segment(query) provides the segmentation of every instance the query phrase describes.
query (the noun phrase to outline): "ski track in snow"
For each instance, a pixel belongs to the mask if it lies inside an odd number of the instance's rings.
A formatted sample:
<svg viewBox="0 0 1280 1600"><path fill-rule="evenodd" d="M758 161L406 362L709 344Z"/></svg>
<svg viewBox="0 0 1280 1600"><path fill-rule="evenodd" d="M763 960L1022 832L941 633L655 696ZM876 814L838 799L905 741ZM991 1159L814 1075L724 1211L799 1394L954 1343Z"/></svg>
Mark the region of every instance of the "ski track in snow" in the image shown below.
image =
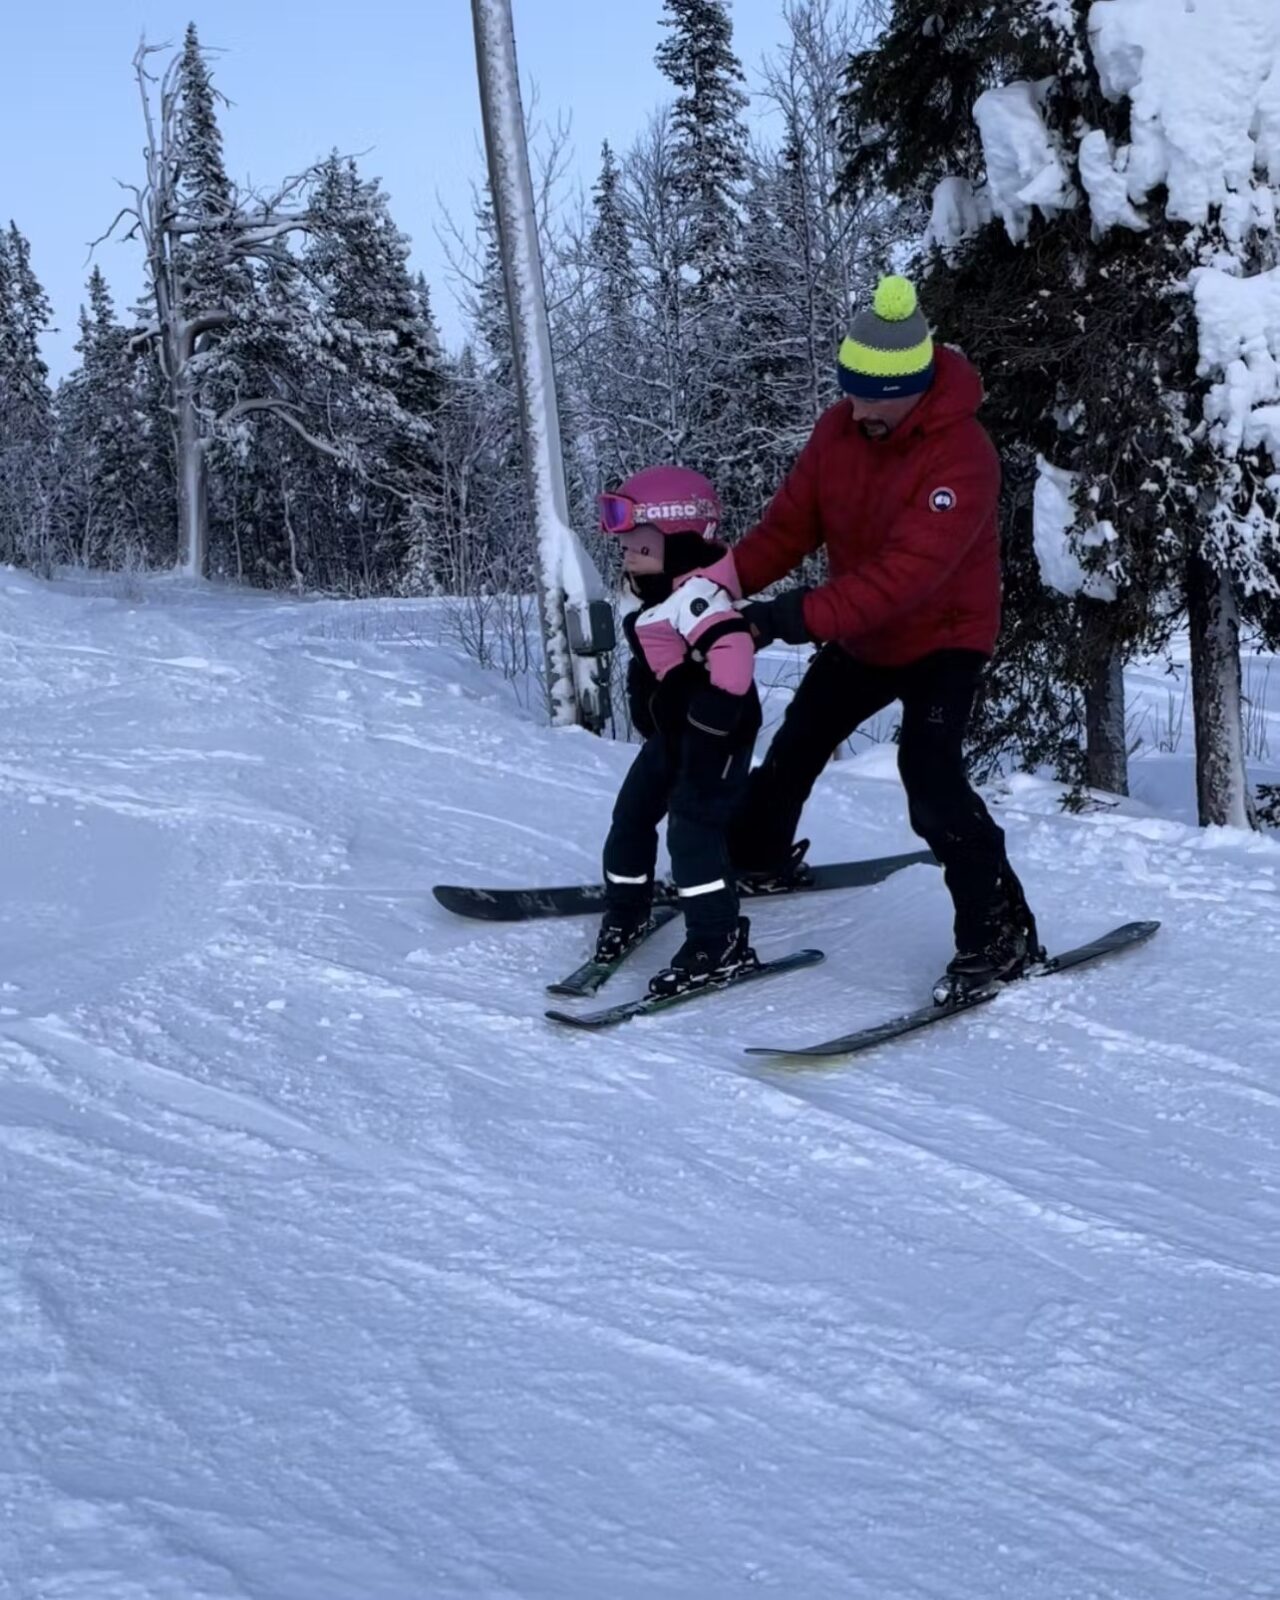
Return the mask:
<svg viewBox="0 0 1280 1600"><path fill-rule="evenodd" d="M749 906L762 953L817 943L829 958L817 969L588 1038L552 1029L542 987L585 954L590 920L500 925L451 920L429 897L431 882L567 883L591 874L628 751L575 733L550 735L517 713L508 690L419 629L411 639L343 637L354 609L154 583L133 604L7 574L0 581L0 799L7 839L0 980L0 1595L26 1600L363 1600L783 1595L801 1600L1232 1600L1280 1593L1280 1019L1280 845L1201 833L1137 805L1104 816L1059 814L1049 786L1017 779L999 812L1051 947L1139 916L1165 921L1153 944L1094 968L1011 990L981 1012L847 1063L752 1063L743 1044L820 1038L916 1004L948 954L949 910L937 871L915 867L872 889ZM821 782L814 860L914 849L888 748L836 766ZM679 938L670 927L608 992L631 995Z"/></svg>

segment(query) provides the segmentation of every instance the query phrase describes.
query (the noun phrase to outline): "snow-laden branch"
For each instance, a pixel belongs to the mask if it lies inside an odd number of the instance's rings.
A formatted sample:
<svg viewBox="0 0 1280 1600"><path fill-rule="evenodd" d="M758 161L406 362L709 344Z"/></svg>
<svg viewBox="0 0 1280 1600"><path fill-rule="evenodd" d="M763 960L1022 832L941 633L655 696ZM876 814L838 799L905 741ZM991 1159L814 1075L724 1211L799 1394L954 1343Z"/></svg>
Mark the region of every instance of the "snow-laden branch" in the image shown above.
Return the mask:
<svg viewBox="0 0 1280 1600"><path fill-rule="evenodd" d="M216 422L219 429L226 429L244 416L266 413L288 426L310 446L326 456L339 461L359 473L359 462L350 446L320 436L307 427L301 419L299 408L291 403L275 397L259 397L254 399L238 400L217 415Z"/></svg>

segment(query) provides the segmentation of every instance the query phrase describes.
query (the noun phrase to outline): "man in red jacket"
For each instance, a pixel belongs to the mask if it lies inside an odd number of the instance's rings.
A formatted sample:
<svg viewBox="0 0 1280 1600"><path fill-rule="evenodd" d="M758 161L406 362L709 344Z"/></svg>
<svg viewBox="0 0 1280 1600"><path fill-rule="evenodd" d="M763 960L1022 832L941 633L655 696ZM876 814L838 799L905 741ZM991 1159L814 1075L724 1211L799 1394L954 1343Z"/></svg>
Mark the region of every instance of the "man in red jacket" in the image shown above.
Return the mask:
<svg viewBox="0 0 1280 1600"><path fill-rule="evenodd" d="M730 832L734 861L744 873L785 877L805 870L792 840L812 785L836 749L864 721L897 699L903 703L898 760L913 828L939 857L955 907L956 956L934 993L938 999L1017 974L1040 953L1035 924L1005 853L1004 835L967 779L962 747L978 681L995 644L1000 622L999 458L976 413L983 396L978 373L958 352L934 345L911 283L899 276L881 279L871 308L858 315L838 354L842 399L825 412L761 521L733 551L744 594L752 594L776 582L825 544L830 578L818 588L794 588L742 607L761 648L774 640L820 644L761 767L753 774L745 806Z"/></svg>

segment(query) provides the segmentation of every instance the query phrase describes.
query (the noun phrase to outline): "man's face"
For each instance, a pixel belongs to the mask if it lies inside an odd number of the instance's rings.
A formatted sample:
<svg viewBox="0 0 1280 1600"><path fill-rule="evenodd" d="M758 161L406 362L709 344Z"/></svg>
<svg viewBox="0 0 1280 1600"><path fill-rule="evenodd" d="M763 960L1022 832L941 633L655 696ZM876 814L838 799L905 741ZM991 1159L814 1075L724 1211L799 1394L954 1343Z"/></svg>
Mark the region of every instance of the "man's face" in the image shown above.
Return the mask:
<svg viewBox="0 0 1280 1600"><path fill-rule="evenodd" d="M918 405L923 395L912 396L873 401L851 396L850 401L853 416L864 436L872 441L886 438Z"/></svg>

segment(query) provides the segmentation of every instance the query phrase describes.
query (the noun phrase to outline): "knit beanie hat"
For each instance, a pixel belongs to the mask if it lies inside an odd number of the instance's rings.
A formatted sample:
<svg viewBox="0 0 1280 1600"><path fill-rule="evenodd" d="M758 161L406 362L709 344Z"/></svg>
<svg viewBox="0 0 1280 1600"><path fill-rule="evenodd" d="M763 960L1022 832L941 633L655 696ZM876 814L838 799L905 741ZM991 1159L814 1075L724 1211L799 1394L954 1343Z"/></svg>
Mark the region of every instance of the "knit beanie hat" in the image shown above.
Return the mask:
<svg viewBox="0 0 1280 1600"><path fill-rule="evenodd" d="M934 375L934 347L928 324L919 308L915 287L902 276L892 275L880 279L870 308L859 312L839 350L838 382L844 394L871 401L903 398L921 394L931 385Z"/></svg>

